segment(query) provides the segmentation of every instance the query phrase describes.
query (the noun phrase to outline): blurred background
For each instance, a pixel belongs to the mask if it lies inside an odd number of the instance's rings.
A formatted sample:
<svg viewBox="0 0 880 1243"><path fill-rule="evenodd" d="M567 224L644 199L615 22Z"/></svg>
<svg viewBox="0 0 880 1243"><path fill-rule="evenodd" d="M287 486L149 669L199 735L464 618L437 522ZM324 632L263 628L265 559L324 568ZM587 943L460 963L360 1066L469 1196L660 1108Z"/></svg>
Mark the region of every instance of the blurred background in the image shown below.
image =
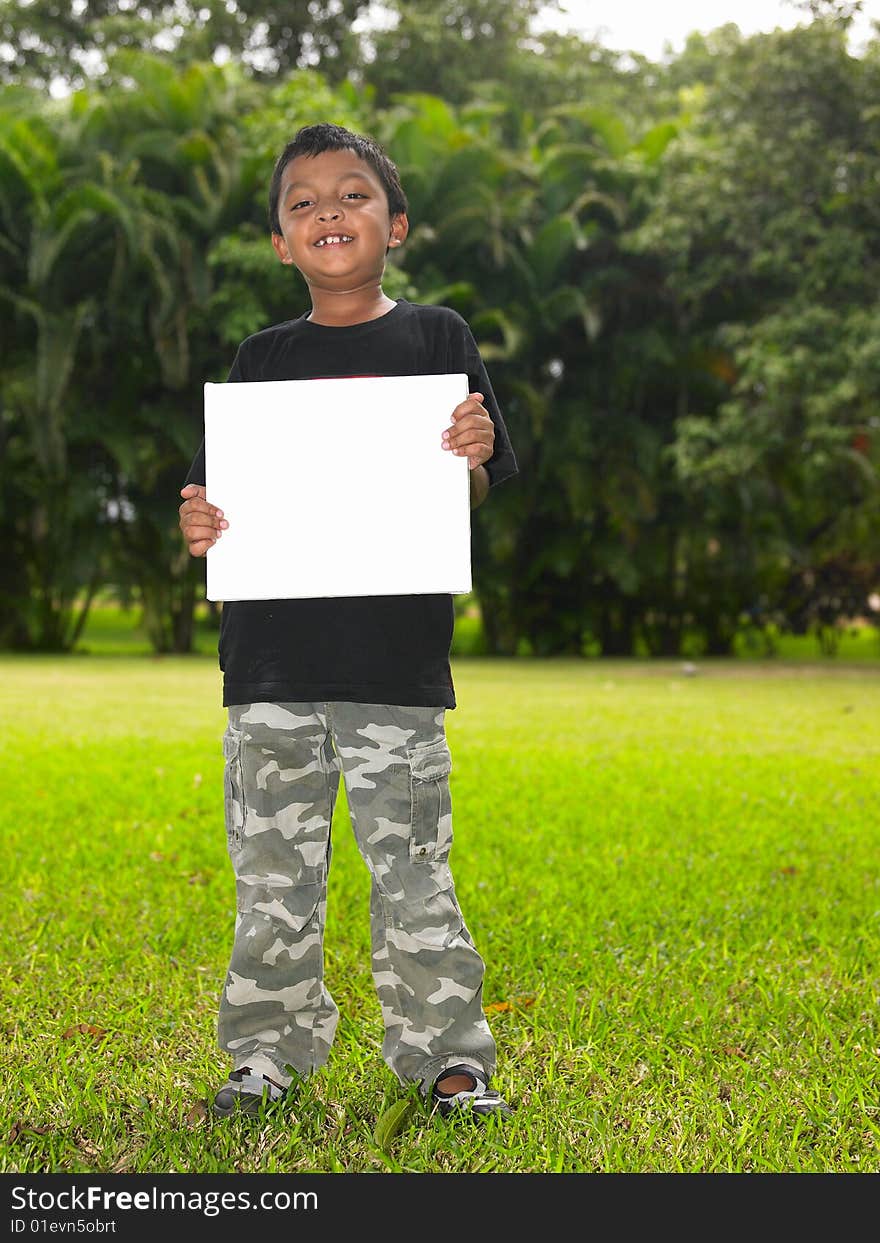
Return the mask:
<svg viewBox="0 0 880 1243"><path fill-rule="evenodd" d="M224 379L242 337L309 309L303 280L277 262L269 243L265 200L274 159L300 125L328 119L378 138L398 165L411 207L408 243L388 259L387 294L452 306L469 320L486 360L521 470L473 514L474 593L457 597L456 654L517 656L760 657L796 653L880 661L880 3L708 3L662 7L605 0L562 6L527 0L210 0L144 5L134 0L34 0L0 6L0 647L18 651L214 651L219 614L204 598L204 562L187 556L178 528L179 490L202 434L202 383Z"/></svg>

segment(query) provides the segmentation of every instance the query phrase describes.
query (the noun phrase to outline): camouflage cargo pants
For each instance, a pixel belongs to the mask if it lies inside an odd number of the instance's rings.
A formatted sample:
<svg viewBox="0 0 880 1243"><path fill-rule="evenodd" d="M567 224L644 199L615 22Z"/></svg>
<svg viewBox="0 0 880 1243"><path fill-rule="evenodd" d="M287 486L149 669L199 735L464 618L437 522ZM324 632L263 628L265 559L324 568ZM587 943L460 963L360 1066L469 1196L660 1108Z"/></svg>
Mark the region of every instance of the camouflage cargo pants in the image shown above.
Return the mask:
<svg viewBox="0 0 880 1243"><path fill-rule="evenodd" d="M483 962L464 923L455 893L448 858L452 842L451 759L444 731L445 708L335 702L263 703L230 707L224 736L226 840L236 879L237 911L233 950L219 1009L218 1038L235 1062L287 1084L294 1072L307 1076L327 1061L339 1013L323 979L323 944L333 811L342 772L357 845L371 875L371 966L385 1028L382 1056L402 1083L421 1082L423 1093L446 1067L459 1062L475 1063L489 1076L495 1067L495 1045L482 1008Z"/></svg>

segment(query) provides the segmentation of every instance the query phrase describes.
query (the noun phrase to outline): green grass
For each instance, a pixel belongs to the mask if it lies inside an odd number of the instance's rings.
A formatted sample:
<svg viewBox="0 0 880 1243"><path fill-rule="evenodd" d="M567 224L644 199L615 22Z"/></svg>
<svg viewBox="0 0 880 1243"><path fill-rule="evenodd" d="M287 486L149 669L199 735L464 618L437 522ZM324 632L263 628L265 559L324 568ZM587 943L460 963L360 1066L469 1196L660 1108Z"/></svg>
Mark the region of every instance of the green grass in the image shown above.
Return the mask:
<svg viewBox="0 0 880 1243"><path fill-rule="evenodd" d="M451 861L465 918L487 964L484 997L500 1054L495 1083L517 1109L512 1119L478 1126L413 1114L383 1151L373 1139L377 1119L403 1093L380 1057L382 1026L369 972L368 877L354 847L343 790L335 815L326 948L327 982L342 1012L331 1060L294 1104L268 1119L211 1121L198 1108L224 1079L228 1063L215 1044L215 1005L228 958L234 902L222 817L220 677L214 657L0 659L5 897L2 925L3 1082L0 1172L586 1171L880 1171L880 668L854 662L699 662L695 677L673 662L458 660L453 665L459 707L447 715L456 839Z"/></svg>

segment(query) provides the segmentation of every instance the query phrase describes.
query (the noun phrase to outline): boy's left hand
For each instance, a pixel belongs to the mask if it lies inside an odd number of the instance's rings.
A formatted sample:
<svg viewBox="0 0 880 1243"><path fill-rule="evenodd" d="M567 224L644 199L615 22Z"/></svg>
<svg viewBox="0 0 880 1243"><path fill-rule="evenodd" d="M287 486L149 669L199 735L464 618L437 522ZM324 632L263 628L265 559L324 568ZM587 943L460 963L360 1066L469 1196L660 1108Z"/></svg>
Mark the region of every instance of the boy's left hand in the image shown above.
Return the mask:
<svg viewBox="0 0 880 1243"><path fill-rule="evenodd" d="M451 416L453 425L443 433L442 447L460 455L467 454L469 471L490 460L494 451L494 423L482 404L484 397L482 393L474 392L454 409Z"/></svg>

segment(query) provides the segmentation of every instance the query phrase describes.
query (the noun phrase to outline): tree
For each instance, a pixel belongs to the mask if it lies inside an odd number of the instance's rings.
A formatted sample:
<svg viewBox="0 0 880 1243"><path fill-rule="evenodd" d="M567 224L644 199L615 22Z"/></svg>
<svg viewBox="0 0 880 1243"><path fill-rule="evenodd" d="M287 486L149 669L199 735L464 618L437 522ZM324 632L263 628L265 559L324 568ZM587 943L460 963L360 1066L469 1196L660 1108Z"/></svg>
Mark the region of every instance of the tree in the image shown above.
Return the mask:
<svg viewBox="0 0 880 1243"><path fill-rule="evenodd" d="M741 626L817 617L868 589L879 552L877 398L880 346L876 324L879 43L855 61L839 20L746 40L732 27L692 41L677 63L628 69L564 42L565 65L547 66L524 17L478 2L441 5L436 47L462 46L462 65L484 51L477 21L490 21L503 76L449 78L463 100L453 104L428 91L390 91L390 79L337 84L308 69L268 86L243 69L118 51L102 83L55 102L20 84L0 97L0 288L8 310L0 388L0 643L70 647L91 585L103 576L138 596L155 647L186 651L203 564L182 556L177 520L178 487L202 433L202 381L222 379L243 336L307 309L304 284L276 261L268 242L265 198L273 161L298 126L319 116L377 136L398 164L410 200L411 234L389 262L384 285L391 295L450 304L467 317L487 360L521 466L521 476L474 514L475 587L491 652L634 654L727 653ZM440 72L431 41L406 50L413 71ZM583 81L597 97L570 98Z"/></svg>
<svg viewBox="0 0 880 1243"><path fill-rule="evenodd" d="M80 179L72 185L65 170L81 131L77 121L55 128L24 110L19 95L0 117L0 203L5 243L0 254L0 296L7 308L0 393L4 448L1 519L3 536L1 640L16 646L52 650L67 650L76 640L105 566L101 529L109 466L102 442L106 429L101 413L82 399L83 388L76 364L98 312L92 260L101 258L116 275L134 236L124 188L103 181ZM85 603L77 605L84 586ZM68 417L77 406L79 418Z"/></svg>
<svg viewBox="0 0 880 1243"><path fill-rule="evenodd" d="M623 600L635 617L639 577L619 540L632 512L646 503L639 471L649 470L654 435L646 425L615 410L608 376L609 342L623 290L639 274L620 271L617 241L631 208L638 210L640 187L673 131L668 125L634 141L620 117L601 109L576 104L553 110L537 128L476 102L457 113L434 97L411 94L386 113L382 137L399 162L411 203L411 231L403 259L421 300L450 302L469 319L500 395L521 466L521 478L475 515L476 587L490 651L513 654L524 638L538 654L581 654L589 629L611 647L619 630L594 608L598 596ZM497 129L522 132L521 145L512 151L497 140ZM631 470L634 439L644 442L644 460Z"/></svg>
<svg viewBox="0 0 880 1243"><path fill-rule="evenodd" d="M791 576L848 547L856 516L877 513L876 380L869 361L877 353L873 313L879 255L871 240L875 226L876 124L871 102L877 73L869 57L863 64L847 54L844 30L834 23L814 22L811 26L742 41L724 62L695 127L671 150L652 214L634 243L662 258L667 305L705 374L698 387L685 384L675 444L668 451L682 485L704 509L704 540L692 548L686 573L701 583L698 613L714 650L729 651L742 614L775 616Z"/></svg>
<svg viewBox="0 0 880 1243"><path fill-rule="evenodd" d="M539 0L401 0L389 8L394 17L389 25L372 30L365 38L364 63L357 73L376 93L376 102L380 107L390 103L395 94L434 93L450 104L465 103L478 96L486 81L504 82L510 69L522 59L522 50L530 35L532 19L545 5Z"/></svg>
<svg viewBox="0 0 880 1243"><path fill-rule="evenodd" d="M125 578L127 549L149 620L160 616L150 591L167 596L176 576L186 583L172 644L187 647L196 569L179 561L180 543L166 499L176 491L181 450L191 418L174 407L193 407L191 319L208 294L208 269L199 233L209 236L234 193L236 144L226 108L233 104L225 74L213 67L177 75L171 67L129 58L126 71L140 74L140 90L78 95L53 109L50 120L23 114L16 94L0 125L0 188L5 240L0 293L14 311L2 376L4 430L10 468L4 472L3 519L19 571L5 576L5 638L17 645L64 651L75 643L100 579L109 573L109 529L117 529L117 573ZM156 555L156 491L160 491L165 553ZM156 621L153 636L162 647L163 627Z"/></svg>
<svg viewBox="0 0 880 1243"><path fill-rule="evenodd" d="M30 83L45 88L57 79L79 89L97 76L112 76L115 54L120 51L157 52L181 65L220 57L243 61L257 77L275 78L305 64L319 67L332 78L342 79L357 53L358 39L351 26L368 6L367 0L234 0L170 0L157 4L128 3L124 0L80 0L76 6L52 0L4 0L0 5L0 42L9 50L0 63L1 81Z"/></svg>
<svg viewBox="0 0 880 1243"><path fill-rule="evenodd" d="M136 84L136 90L119 85L87 98L82 105L94 115L95 155L106 159L110 151L136 170L138 193L146 210L137 259L128 272L135 288L127 287L124 298L107 297L108 322L101 348L117 362L96 378L97 399L114 414L113 431L107 438L114 462L113 554L115 581L134 588L143 609L143 623L156 651L189 651L192 647L194 606L203 569L185 553L177 523L181 465L192 453L201 435L202 384L206 376L223 377L223 348L209 314L214 282L211 248L230 231L250 206L257 169L242 147L237 114L258 96L235 69L196 64L179 74L170 64L137 54L118 55L113 66Z"/></svg>

